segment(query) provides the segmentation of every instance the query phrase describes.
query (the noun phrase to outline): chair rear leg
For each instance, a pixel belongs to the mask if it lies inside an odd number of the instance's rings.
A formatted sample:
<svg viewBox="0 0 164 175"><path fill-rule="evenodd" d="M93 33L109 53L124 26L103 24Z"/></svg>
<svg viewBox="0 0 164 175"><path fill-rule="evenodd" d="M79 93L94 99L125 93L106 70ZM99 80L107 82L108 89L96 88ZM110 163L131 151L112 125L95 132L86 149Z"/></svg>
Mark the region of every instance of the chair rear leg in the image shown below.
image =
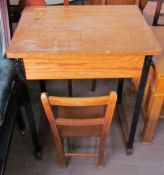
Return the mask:
<svg viewBox="0 0 164 175"><path fill-rule="evenodd" d="M65 168L66 166L66 161L64 153L64 148L63 139L61 138L59 138L54 135L53 137L56 144L56 148L59 158L61 167Z"/></svg>
<svg viewBox="0 0 164 175"><path fill-rule="evenodd" d="M104 165L104 159L105 149L106 143L106 139L100 138L100 141L98 155L98 161L97 165L98 169L103 169Z"/></svg>

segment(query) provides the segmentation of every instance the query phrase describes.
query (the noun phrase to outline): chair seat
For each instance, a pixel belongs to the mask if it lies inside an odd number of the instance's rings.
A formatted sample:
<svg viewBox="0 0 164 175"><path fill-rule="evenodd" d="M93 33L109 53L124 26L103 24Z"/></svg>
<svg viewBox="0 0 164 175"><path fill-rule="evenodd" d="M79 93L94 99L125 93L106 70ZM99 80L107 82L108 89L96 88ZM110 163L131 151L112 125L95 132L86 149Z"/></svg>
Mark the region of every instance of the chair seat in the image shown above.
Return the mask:
<svg viewBox="0 0 164 175"><path fill-rule="evenodd" d="M15 73L14 65L13 61L5 59L1 59L0 57L0 126L2 126L4 119L6 108L8 103L9 97L11 90L12 85L14 77L14 71Z"/></svg>

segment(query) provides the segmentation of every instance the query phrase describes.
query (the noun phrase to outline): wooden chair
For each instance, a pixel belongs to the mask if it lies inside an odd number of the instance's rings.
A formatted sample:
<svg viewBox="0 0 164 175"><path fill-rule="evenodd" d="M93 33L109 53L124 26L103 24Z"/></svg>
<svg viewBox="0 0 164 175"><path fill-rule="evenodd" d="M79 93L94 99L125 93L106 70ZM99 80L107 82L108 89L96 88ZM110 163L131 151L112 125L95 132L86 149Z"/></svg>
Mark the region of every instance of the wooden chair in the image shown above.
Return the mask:
<svg viewBox="0 0 164 175"><path fill-rule="evenodd" d="M46 93L41 93L41 100L46 114L50 125L54 140L56 144L56 148L59 156L61 165L66 167L66 162L65 158L71 156L81 156L79 157L85 156L89 157L91 156L98 157L98 168L103 168L104 158L105 146L111 123L117 99L117 96L115 92L110 92L109 96L94 97L82 98L60 97L56 97L50 96ZM100 138L98 153L78 153L66 152L64 151L63 138L66 137L75 137L77 136L95 136ZM90 107L96 108L101 106L102 111L95 114L95 110L91 109L89 111L89 116L87 115L88 109L79 109L82 108L92 108ZM55 116L52 110L52 106L58 106L58 117ZM106 109L102 107L106 104Z"/></svg>
<svg viewBox="0 0 164 175"><path fill-rule="evenodd" d="M162 13L160 13L162 6L163 0L157 0L157 4L155 13L153 22L153 26L155 26L160 25L161 27L161 25L164 26L164 24L158 24L159 15L160 16L164 16L164 14Z"/></svg>

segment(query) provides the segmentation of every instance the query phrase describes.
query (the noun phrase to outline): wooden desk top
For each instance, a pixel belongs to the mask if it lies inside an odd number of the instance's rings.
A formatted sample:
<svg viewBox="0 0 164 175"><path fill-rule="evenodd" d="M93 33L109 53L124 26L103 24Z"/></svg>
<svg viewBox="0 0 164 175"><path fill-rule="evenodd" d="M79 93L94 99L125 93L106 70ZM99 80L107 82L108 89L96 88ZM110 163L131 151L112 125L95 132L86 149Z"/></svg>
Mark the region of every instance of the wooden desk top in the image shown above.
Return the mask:
<svg viewBox="0 0 164 175"><path fill-rule="evenodd" d="M164 27L158 26L159 27L155 26L157 27L152 27L153 31L159 42L162 48L162 52L161 52L160 56L157 56L153 58L153 61L155 65L156 71L158 78L164 78Z"/></svg>
<svg viewBox="0 0 164 175"><path fill-rule="evenodd" d="M161 50L161 49L151 29L147 24L137 6L130 5L128 6L123 6L71 6L63 7L65 6L47 7L27 7L24 11L13 38L7 51L7 56L10 58L28 58L32 56L42 58L51 55L65 55L69 56L74 55L96 54L119 55L133 55L137 56L154 55L159 55Z"/></svg>

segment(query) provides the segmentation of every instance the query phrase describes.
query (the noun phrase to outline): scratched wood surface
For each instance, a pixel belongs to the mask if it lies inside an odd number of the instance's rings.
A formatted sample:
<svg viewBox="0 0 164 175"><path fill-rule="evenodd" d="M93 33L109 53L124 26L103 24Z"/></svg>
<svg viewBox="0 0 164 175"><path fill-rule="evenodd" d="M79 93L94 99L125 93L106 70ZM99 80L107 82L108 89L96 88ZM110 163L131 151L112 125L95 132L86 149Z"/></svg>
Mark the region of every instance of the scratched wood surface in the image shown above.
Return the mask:
<svg viewBox="0 0 164 175"><path fill-rule="evenodd" d="M25 63L27 79L52 79L85 78L136 77L140 74L143 63L143 59L145 55L158 55L160 52L160 47L151 29L145 21L137 6L127 5L121 6L71 6L65 7L61 6L51 7L29 7L24 10L20 22L7 51L7 57L12 58L23 58Z"/></svg>

